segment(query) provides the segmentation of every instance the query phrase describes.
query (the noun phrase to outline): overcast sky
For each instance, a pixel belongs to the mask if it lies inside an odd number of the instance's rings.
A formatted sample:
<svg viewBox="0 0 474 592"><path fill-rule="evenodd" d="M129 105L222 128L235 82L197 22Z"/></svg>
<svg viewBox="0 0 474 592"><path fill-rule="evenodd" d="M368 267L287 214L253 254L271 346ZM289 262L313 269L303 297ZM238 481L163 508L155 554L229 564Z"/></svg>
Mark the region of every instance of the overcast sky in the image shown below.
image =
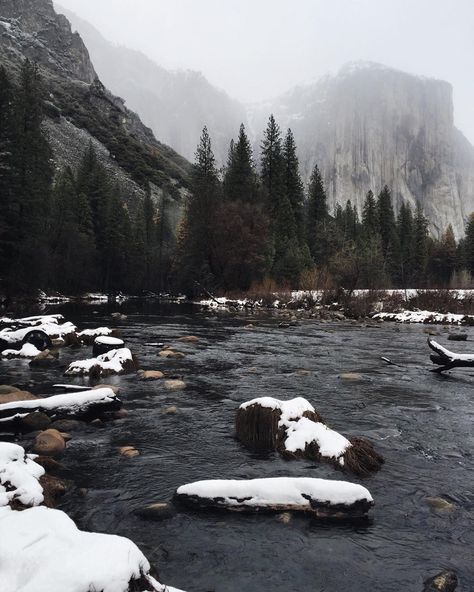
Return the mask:
<svg viewBox="0 0 474 592"><path fill-rule="evenodd" d="M188 68L201 71L209 80L232 96L243 101L257 101L275 96L297 84L317 78L328 71L334 72L346 62L356 60L371 60L414 73L447 80L454 86L455 122L474 144L474 0L60 0L59 4L71 10L94 25L110 40L142 51L161 65L170 68Z"/></svg>

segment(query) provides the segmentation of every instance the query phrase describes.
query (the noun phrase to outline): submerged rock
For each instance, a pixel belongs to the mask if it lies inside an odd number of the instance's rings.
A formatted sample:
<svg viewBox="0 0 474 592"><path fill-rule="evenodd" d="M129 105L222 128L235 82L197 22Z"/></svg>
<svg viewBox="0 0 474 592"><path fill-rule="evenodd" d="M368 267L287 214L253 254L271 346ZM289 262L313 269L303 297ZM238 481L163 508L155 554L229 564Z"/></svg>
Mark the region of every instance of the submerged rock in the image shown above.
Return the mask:
<svg viewBox="0 0 474 592"><path fill-rule="evenodd" d="M50 424L50 428L54 428L60 432L69 432L77 430L85 427L85 423L78 420L70 419L59 419L54 421Z"/></svg>
<svg viewBox="0 0 474 592"><path fill-rule="evenodd" d="M455 509L454 504L443 498L439 497L427 497L426 500L427 504L434 510L445 511L449 512Z"/></svg>
<svg viewBox="0 0 474 592"><path fill-rule="evenodd" d="M140 372L138 378L143 381L148 381L162 379L164 376L163 372L155 370L148 370Z"/></svg>
<svg viewBox="0 0 474 592"><path fill-rule="evenodd" d="M190 343L196 343L200 340L199 339L197 336L193 335L186 335L188 336L183 336L179 338L178 337L178 341Z"/></svg>
<svg viewBox="0 0 474 592"><path fill-rule="evenodd" d="M161 412L164 414L175 414L178 412L178 408L175 406L171 406L169 407L163 408Z"/></svg>
<svg viewBox="0 0 474 592"><path fill-rule="evenodd" d="M455 341L466 341L468 337L469 336L465 333L452 333L448 335L448 340Z"/></svg>
<svg viewBox="0 0 474 592"><path fill-rule="evenodd" d="M15 391L8 393L4 394L0 394L0 404L14 402L39 399L29 391L21 391L17 389Z"/></svg>
<svg viewBox="0 0 474 592"><path fill-rule="evenodd" d="M177 379L169 379L164 382L164 385L166 389L171 390L181 390L186 388L186 384L183 380Z"/></svg>
<svg viewBox="0 0 474 592"><path fill-rule="evenodd" d="M128 458L132 458L140 455L140 453L135 447L131 446L123 446L118 448L119 452L120 455Z"/></svg>
<svg viewBox="0 0 474 592"><path fill-rule="evenodd" d="M166 349L159 352L159 356L167 358L184 358L185 354L181 352L170 349Z"/></svg>
<svg viewBox="0 0 474 592"><path fill-rule="evenodd" d="M160 521L171 517L176 514L176 509L171 503L167 502L156 502L136 511L136 514L143 518L151 520Z"/></svg>
<svg viewBox="0 0 474 592"><path fill-rule="evenodd" d="M423 592L453 592L456 588L458 583L458 579L456 573L451 570L445 570L424 582Z"/></svg>
<svg viewBox="0 0 474 592"><path fill-rule="evenodd" d="M16 387L9 385L0 385L0 395L3 395L12 393L17 392L21 392L19 391L21 390Z"/></svg>
<svg viewBox="0 0 474 592"><path fill-rule="evenodd" d="M45 413L39 412L32 412L21 418L20 422L22 431L32 431L43 430L48 427L51 423L51 419Z"/></svg>
<svg viewBox="0 0 474 592"><path fill-rule="evenodd" d="M353 381L361 381L364 379L362 375L363 374L350 372L348 373L343 373L339 375L340 380Z"/></svg>

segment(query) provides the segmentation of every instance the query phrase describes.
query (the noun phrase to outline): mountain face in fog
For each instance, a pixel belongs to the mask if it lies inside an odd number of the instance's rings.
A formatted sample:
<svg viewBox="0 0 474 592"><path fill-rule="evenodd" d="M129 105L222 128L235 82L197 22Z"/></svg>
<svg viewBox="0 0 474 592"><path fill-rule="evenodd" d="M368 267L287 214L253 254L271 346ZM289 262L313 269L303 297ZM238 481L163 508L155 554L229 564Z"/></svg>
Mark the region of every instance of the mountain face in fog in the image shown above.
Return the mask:
<svg viewBox="0 0 474 592"><path fill-rule="evenodd" d="M262 129L269 112L273 112L282 129L289 127L293 130L299 151L301 167L307 180L315 163L321 168L330 204L344 203L349 199L358 206L360 212L368 188L377 193L386 183L391 189L396 208L404 200L413 205L420 202L431 224L432 232L437 236L451 223L457 236L463 234L465 219L474 209L474 149L453 123L452 87L446 82L411 75L375 64L352 64L343 68L336 77L327 77L312 85L298 87L274 101L254 107L249 114L253 129Z"/></svg>
<svg viewBox="0 0 474 592"><path fill-rule="evenodd" d="M43 124L53 151L55 169L59 171L66 166L76 169L87 146L92 143L100 160L124 197L130 209L136 208L145 194L144 186L148 183L153 199L159 201L165 193L170 201L169 214L172 224L177 226L186 198L190 163L169 147L157 141L150 129L145 126L136 114L125 107L122 100L107 90L98 78L87 49L78 33L72 32L70 24L65 16L56 13L51 0L0 0L0 63L14 80L18 75L25 57L38 63L41 76L48 97Z"/></svg>
<svg viewBox="0 0 474 592"><path fill-rule="evenodd" d="M171 146L179 153L192 161L203 127L207 126L211 136L215 154L220 164L225 163L231 137L237 135L240 123L245 120L245 108L240 104L209 83L201 73L193 71L170 71L161 67L141 53L109 42L91 25L69 11L58 7L68 18L73 28L78 30L88 49L95 68L100 78L111 91L125 99L128 107L138 113L146 125L150 127L161 141Z"/></svg>

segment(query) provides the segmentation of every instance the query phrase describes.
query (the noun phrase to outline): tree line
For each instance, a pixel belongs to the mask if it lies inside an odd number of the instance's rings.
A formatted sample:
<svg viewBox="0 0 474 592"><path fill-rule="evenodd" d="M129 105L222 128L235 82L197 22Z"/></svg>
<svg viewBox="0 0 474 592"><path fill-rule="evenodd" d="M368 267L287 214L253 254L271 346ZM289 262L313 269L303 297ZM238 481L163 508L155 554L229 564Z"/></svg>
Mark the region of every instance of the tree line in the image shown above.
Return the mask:
<svg viewBox="0 0 474 592"><path fill-rule="evenodd" d="M13 294L40 288L73 294L96 290L107 292L182 291L190 295L203 291L242 292L265 284L277 288L342 287L346 289L397 287L442 287L469 282L474 270L474 215L468 219L465 238L457 242L450 225L439 239L431 238L422 208L403 203L396 213L388 186L375 195L368 190L361 214L350 200L330 211L320 170L315 165L307 189L301 178L295 140L290 129L283 135L272 115L263 134L258 167L243 124L236 140L231 142L225 168L218 170L207 130L203 129L191 175L189 199L176 238L168 217L169 196L163 191L158 202L152 198L148 182L143 179L144 198L132 202L104 166L92 142L86 147L76 170L55 168L50 145L42 125L45 106L45 93L37 66L26 60L16 81L0 67L0 291Z"/></svg>
<svg viewBox="0 0 474 592"><path fill-rule="evenodd" d="M413 209L409 203L403 203L395 213L390 190L386 185L376 197L370 189L367 193L361 214L350 200L343 206L339 204L330 212L322 177L317 165L312 172L307 190L302 182L294 137L289 128L284 136L274 118L270 116L262 141L259 168L254 162L251 145L242 124L236 141L231 141L227 162L222 172L217 169L208 131L204 130L197 149L191 185L192 193L180 231L177 260L177 277L180 288L189 294L201 286L228 291L244 291L260 285L270 278L272 286L289 288L342 287L350 291L356 288L377 289L391 287L447 287L453 283L469 282L474 270L474 216L469 218L464 239L456 242L452 227L448 226L439 240L430 236L427 221L419 204Z"/></svg>
<svg viewBox="0 0 474 592"><path fill-rule="evenodd" d="M162 289L168 281L173 235L166 219L168 197L164 192L158 205L153 202L149 187L144 183L144 198L129 211L127 197L101 162L92 142L86 147L76 171L69 167L55 171L51 147L42 125L45 93L37 66L26 60L22 67L19 80L15 83L4 68L0 68L0 290L7 294L18 294L40 288L74 294L95 290L111 293L123 290L131 292Z"/></svg>

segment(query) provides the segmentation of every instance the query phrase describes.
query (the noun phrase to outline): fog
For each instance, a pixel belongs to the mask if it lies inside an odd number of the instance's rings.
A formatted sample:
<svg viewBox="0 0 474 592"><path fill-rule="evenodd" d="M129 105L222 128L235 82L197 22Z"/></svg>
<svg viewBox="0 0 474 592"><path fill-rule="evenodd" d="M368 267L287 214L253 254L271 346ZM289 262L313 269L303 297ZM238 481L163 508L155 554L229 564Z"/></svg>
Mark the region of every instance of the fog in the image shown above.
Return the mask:
<svg viewBox="0 0 474 592"><path fill-rule="evenodd" d="M107 38L116 43L140 50L164 67L199 70L214 84L241 101L254 102L275 96L297 84L316 79L328 71L334 72L346 62L356 60L375 61L416 74L448 80L454 87L455 123L474 144L474 34L474 3L469 0L323 0L62 0L60 4L91 23Z"/></svg>

